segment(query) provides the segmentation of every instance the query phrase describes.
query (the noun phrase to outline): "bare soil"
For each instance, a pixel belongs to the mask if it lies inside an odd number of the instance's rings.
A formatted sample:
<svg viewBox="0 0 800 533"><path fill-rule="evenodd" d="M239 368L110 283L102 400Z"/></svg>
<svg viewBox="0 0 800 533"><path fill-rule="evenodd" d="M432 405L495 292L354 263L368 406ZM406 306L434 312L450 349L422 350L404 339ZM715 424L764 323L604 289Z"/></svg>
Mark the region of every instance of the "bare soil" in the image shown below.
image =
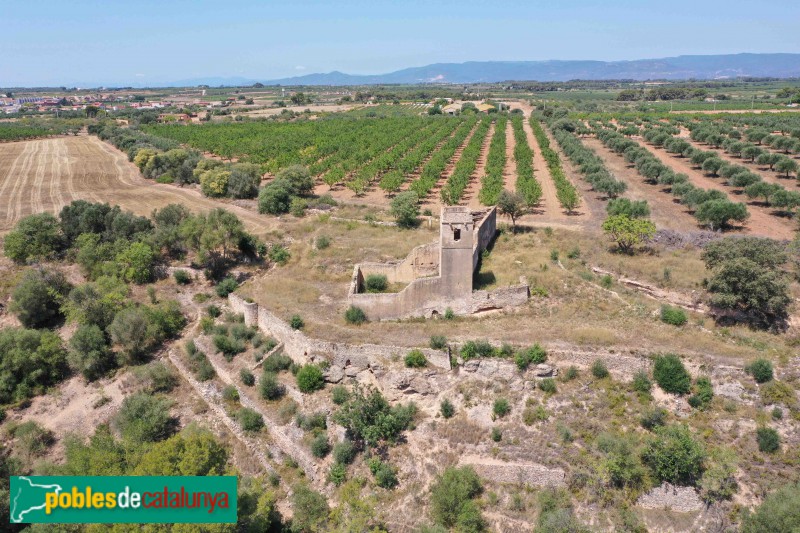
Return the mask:
<svg viewBox="0 0 800 533"><path fill-rule="evenodd" d="M628 187L625 197L635 200L646 200L651 209L651 218L659 228L665 228L680 231L695 231L699 228L696 219L680 204L676 202L669 192L664 190L663 186L647 184L633 167L629 165L622 157L608 149L598 140L592 137L583 139L584 145L593 150L603 159L608 170L618 179L626 183Z"/></svg>
<svg viewBox="0 0 800 533"><path fill-rule="evenodd" d="M692 166L690 161L685 158L672 156L663 150L655 148L640 140L639 144L647 149L663 163L678 173L684 173L688 175L691 183L699 187L718 190L726 193L732 201L743 202L747 203L750 216L741 231L743 233L781 239L791 240L795 234L795 223L791 220L772 215L772 209L763 207L755 202L749 201L740 189L725 186L720 182L708 177L701 171Z"/></svg>

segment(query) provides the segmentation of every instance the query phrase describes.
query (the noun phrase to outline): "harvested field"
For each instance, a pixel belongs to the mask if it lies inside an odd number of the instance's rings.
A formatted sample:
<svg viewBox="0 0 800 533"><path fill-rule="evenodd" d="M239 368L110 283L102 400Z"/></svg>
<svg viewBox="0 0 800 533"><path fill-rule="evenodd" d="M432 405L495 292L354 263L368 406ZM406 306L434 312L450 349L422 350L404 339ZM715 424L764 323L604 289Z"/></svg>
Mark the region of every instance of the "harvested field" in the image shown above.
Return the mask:
<svg viewBox="0 0 800 533"><path fill-rule="evenodd" d="M47 212L57 214L64 205L79 199L117 204L140 215L150 215L153 210L171 203L180 203L195 211L204 211L219 207L225 207L238 215L250 231L262 235L276 226L274 219L261 216L247 209L232 204L205 198L198 190L159 184L145 179L123 153L93 136L77 136L0 144L0 234L10 230L20 218L34 213Z"/></svg>

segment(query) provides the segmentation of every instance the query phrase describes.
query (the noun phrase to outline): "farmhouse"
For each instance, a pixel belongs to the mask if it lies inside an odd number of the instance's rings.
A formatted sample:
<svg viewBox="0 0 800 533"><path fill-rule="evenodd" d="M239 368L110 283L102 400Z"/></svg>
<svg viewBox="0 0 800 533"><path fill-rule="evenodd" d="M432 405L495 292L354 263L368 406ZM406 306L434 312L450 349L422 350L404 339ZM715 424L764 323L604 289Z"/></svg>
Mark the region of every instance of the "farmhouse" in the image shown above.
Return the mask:
<svg viewBox="0 0 800 533"><path fill-rule="evenodd" d="M520 284L491 291L473 291L473 274L479 266L482 254L493 241L496 234L496 208L474 212L463 206L443 207L440 219L440 242L417 247L402 261L394 263L362 263L355 266L348 295L348 303L362 309L371 320L394 319L416 316L435 316L445 314L448 309L457 314L467 314L525 304L529 297L529 285L522 279ZM390 284L407 283L406 287L396 293L364 293L365 279L371 275L384 275Z"/></svg>

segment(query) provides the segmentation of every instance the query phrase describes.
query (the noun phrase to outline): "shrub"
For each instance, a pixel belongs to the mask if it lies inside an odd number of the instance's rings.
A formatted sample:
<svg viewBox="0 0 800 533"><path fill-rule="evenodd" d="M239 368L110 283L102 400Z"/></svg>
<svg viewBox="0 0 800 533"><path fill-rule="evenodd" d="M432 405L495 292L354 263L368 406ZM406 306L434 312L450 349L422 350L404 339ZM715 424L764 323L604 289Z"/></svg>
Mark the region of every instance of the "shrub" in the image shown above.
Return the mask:
<svg viewBox="0 0 800 533"><path fill-rule="evenodd" d="M713 388L710 381L707 377L701 377L696 380L695 387L695 392L688 400L690 406L700 409L706 408L713 398Z"/></svg>
<svg viewBox="0 0 800 533"><path fill-rule="evenodd" d="M13 231L9 232L4 239L4 251L6 256L18 264L24 264L31 260L48 258L54 254L61 244L62 238L58 220L50 213L40 213L25 217L19 220Z"/></svg>
<svg viewBox="0 0 800 533"><path fill-rule="evenodd" d="M772 363L768 360L761 358L754 361L745 367L745 371L753 377L757 383L764 383L773 379L774 375Z"/></svg>
<svg viewBox="0 0 800 533"><path fill-rule="evenodd" d="M329 509L326 497L305 485L299 484L294 487L292 499L294 514L292 521L292 531L313 531L326 531L328 528L326 526L329 514Z"/></svg>
<svg viewBox="0 0 800 533"><path fill-rule="evenodd" d="M330 238L325 235L319 235L315 241L317 250L322 250L327 248L330 246L331 242Z"/></svg>
<svg viewBox="0 0 800 533"><path fill-rule="evenodd" d="M362 442L369 446L377 446L384 443L392 444L396 442L402 432L412 424L417 410L414 404L391 406L378 390L370 387L364 388L357 386L350 398L334 415L334 420L346 429L348 438L357 442Z"/></svg>
<svg viewBox="0 0 800 533"><path fill-rule="evenodd" d="M795 393L791 386L781 381L776 380L772 380L760 386L760 393L763 404L783 404L792 408L797 402Z"/></svg>
<svg viewBox="0 0 800 533"><path fill-rule="evenodd" d="M280 352L276 352L267 357L262 364L262 367L265 372L277 373L289 369L292 364L292 359L288 356Z"/></svg>
<svg viewBox="0 0 800 533"><path fill-rule="evenodd" d="M306 431L310 431L323 430L327 429L327 421L325 413L321 412L317 412L309 415L297 414L296 418L295 418L297 426Z"/></svg>
<svg viewBox="0 0 800 533"><path fill-rule="evenodd" d="M226 277L215 286L215 291L218 296L223 298L227 297L230 293L234 292L238 286L238 283L235 278L231 277Z"/></svg>
<svg viewBox="0 0 800 533"><path fill-rule="evenodd" d="M455 408L452 403L447 399L443 399L440 405L440 411L443 418L448 419L455 415Z"/></svg>
<svg viewBox="0 0 800 533"><path fill-rule="evenodd" d="M578 369L574 365L570 365L565 371L561 379L566 382L576 379L578 377L579 373Z"/></svg>
<svg viewBox="0 0 800 533"><path fill-rule="evenodd" d="M345 321L349 324L360 325L367 322L367 317L364 311L359 307L352 305L345 311Z"/></svg>
<svg viewBox="0 0 800 533"><path fill-rule="evenodd" d="M686 425L674 425L661 427L656 429L656 437L648 443L642 454L642 460L651 470L655 478L659 481L664 481L675 484L694 486L703 473L706 454L703 445L693 439Z"/></svg>
<svg viewBox="0 0 800 533"><path fill-rule="evenodd" d="M229 336L217 334L219 335L214 335L213 340L214 345L217 350L222 353L226 360L230 361L234 355L244 352L246 348L245 344L242 342Z"/></svg>
<svg viewBox="0 0 800 533"><path fill-rule="evenodd" d="M247 386L253 386L255 383L255 377L251 371L245 368L241 368L239 373L241 382Z"/></svg>
<svg viewBox="0 0 800 533"><path fill-rule="evenodd" d="M437 479L431 489L431 514L436 523L446 528L451 528L457 525L459 517L466 506L483 491L480 479L471 466L466 466L460 468L448 467Z"/></svg>
<svg viewBox="0 0 800 533"><path fill-rule="evenodd" d="M264 426L264 421L262 415L255 411L249 408L243 406L236 414L237 421L245 431L252 432L259 432Z"/></svg>
<svg viewBox="0 0 800 533"><path fill-rule="evenodd" d="M259 390L262 397L266 400L279 400L285 393L285 387L279 382L276 373L265 371L262 376L259 383Z"/></svg>
<svg viewBox="0 0 800 533"><path fill-rule="evenodd" d="M206 355L201 352L197 354L203 356L199 360L196 366L195 373L198 380L202 382L207 381L214 378L216 374L213 366L208 359Z"/></svg>
<svg viewBox="0 0 800 533"><path fill-rule="evenodd" d="M784 486L768 495L754 513L745 516L742 527L742 533L755 533L789 531L796 531L800 529L800 515L797 511L800 506L800 483L792 483Z"/></svg>
<svg viewBox="0 0 800 533"><path fill-rule="evenodd" d="M116 423L125 439L133 443L154 442L167 437L173 428L173 420L169 414L171 403L167 399L151 395L143 392L139 392L125 398L116 417Z"/></svg>
<svg viewBox="0 0 800 533"><path fill-rule="evenodd" d="M640 370L635 374L631 385L634 391L644 394L650 393L652 388L652 384L646 371Z"/></svg>
<svg viewBox="0 0 800 533"><path fill-rule="evenodd" d="M451 320L455 318L455 314L451 307L447 307L444 314L444 319L449 320Z"/></svg>
<svg viewBox="0 0 800 533"><path fill-rule="evenodd" d="M217 306L212 304L207 307L206 311L209 317L216 318L220 316L221 314L221 309Z"/></svg>
<svg viewBox="0 0 800 533"><path fill-rule="evenodd" d="M445 336L438 335L434 335L430 337L430 341L429 345L431 349L444 350L447 346L447 340Z"/></svg>
<svg viewBox="0 0 800 533"><path fill-rule="evenodd" d="M178 383L178 379L175 373L162 362L156 361L138 369L136 374L142 381L144 385L144 389L152 394L160 392L169 392L175 388Z"/></svg>
<svg viewBox="0 0 800 533"><path fill-rule="evenodd" d="M375 478L376 483L380 488L391 489L398 485L398 481L395 468L388 463L375 459L369 461L369 466Z"/></svg>
<svg viewBox="0 0 800 533"><path fill-rule="evenodd" d="M681 309L677 307L672 307L668 305L662 305L660 313L661 321L670 325L679 326L685 325L688 319L686 313Z"/></svg>
<svg viewBox="0 0 800 533"><path fill-rule="evenodd" d="M331 447L326 434L324 433L319 433L312 441L310 446L311 450L313 456L317 458L323 458L331 451Z"/></svg>
<svg viewBox="0 0 800 533"><path fill-rule="evenodd" d="M641 425L646 429L651 431L658 427L665 425L666 418L668 413L665 409L658 407L644 411L640 420Z"/></svg>
<svg viewBox="0 0 800 533"><path fill-rule="evenodd" d="M176 282L180 285L186 285L191 283L192 279L190 274L186 270L177 270L173 272L173 276Z"/></svg>
<svg viewBox="0 0 800 533"><path fill-rule="evenodd" d="M783 413L782 409L776 406L772 409L771 414L772 418L776 420L779 420L783 418Z"/></svg>
<svg viewBox="0 0 800 533"><path fill-rule="evenodd" d="M79 372L89 381L96 379L104 372L114 366L115 361L111 352L108 347L105 335L98 325L80 325L69 341L70 349L68 356L68 360L71 367Z"/></svg>
<svg viewBox="0 0 800 533"><path fill-rule="evenodd" d="M305 324L303 320L299 315L296 314L291 317L290 322L289 324L291 328L295 330L299 330L303 328Z"/></svg>
<svg viewBox="0 0 800 533"><path fill-rule="evenodd" d="M406 367L411 368L419 368L427 366L427 360L424 354L419 350L416 349L409 352L405 357L404 362Z"/></svg>
<svg viewBox="0 0 800 533"><path fill-rule="evenodd" d="M349 391L345 386L341 385L337 385L332 388L331 393L333 403L337 405L341 405L345 403L349 399L350 395Z"/></svg>
<svg viewBox="0 0 800 533"><path fill-rule="evenodd" d="M491 433L491 437L492 441L496 442L500 442L502 439L502 432L499 428L495 427L493 427Z"/></svg>
<svg viewBox="0 0 800 533"><path fill-rule="evenodd" d="M776 430L769 428L758 428L756 436L759 450L764 453L776 453L780 448L780 437Z"/></svg>
<svg viewBox="0 0 800 533"><path fill-rule="evenodd" d="M328 476L328 481L337 487L343 484L346 480L346 468L344 464L337 462L331 465Z"/></svg>
<svg viewBox="0 0 800 533"><path fill-rule="evenodd" d="M656 382L662 390L669 393L673 393L681 395L689 393L691 385L691 377L681 361L675 354L667 354L665 355L659 355L655 358L653 374Z"/></svg>
<svg viewBox="0 0 800 533"><path fill-rule="evenodd" d="M276 264L283 266L289 261L291 255L287 248L279 244L276 244L269 248L268 256L269 260Z"/></svg>
<svg viewBox="0 0 800 533"><path fill-rule="evenodd" d="M349 440L345 440L333 446L333 453L334 461L344 465L352 463L355 458L357 451L353 443Z"/></svg>
<svg viewBox="0 0 800 533"><path fill-rule="evenodd" d="M530 364L540 364L545 362L547 358L546 352L538 343L524 350L519 351L515 356L515 362L519 369L523 370L527 369Z"/></svg>
<svg viewBox="0 0 800 533"><path fill-rule="evenodd" d="M550 417L546 410L542 405L538 405L534 408L528 407L523 411L523 422L528 426L532 425L538 421L545 421Z"/></svg>
<svg viewBox="0 0 800 533"><path fill-rule="evenodd" d="M503 398L499 398L494 401L493 408L493 414L495 417L502 418L508 414L511 410L510 405L507 399Z"/></svg>
<svg viewBox="0 0 800 533"><path fill-rule="evenodd" d="M379 293L384 291L388 288L388 283L387 276L380 274L369 274L365 280L364 285L366 292L371 293Z"/></svg>
<svg viewBox="0 0 800 533"><path fill-rule="evenodd" d="M323 373L319 366L312 364L308 364L302 366L297 373L296 377L298 389L304 393L311 393L324 387Z"/></svg>
<svg viewBox="0 0 800 533"><path fill-rule="evenodd" d="M485 341L468 341L460 348L459 352L462 358L466 361L478 357L490 357L494 355L495 351L491 344Z"/></svg>
<svg viewBox="0 0 800 533"><path fill-rule="evenodd" d="M24 272L22 279L13 290L10 309L24 326L28 328L39 328L48 327L52 325L63 317L60 308L59 301L69 294L71 287L63 274L59 271L42 269L29 269Z"/></svg>
<svg viewBox="0 0 800 533"><path fill-rule="evenodd" d="M395 196L391 203L390 212L395 219L398 225L403 228L410 228L414 227L418 224L419 208L419 197L416 192L410 191L406 191Z"/></svg>
<svg viewBox="0 0 800 533"><path fill-rule="evenodd" d="M222 396L224 400L231 402L238 402L240 398L238 390L234 385L227 385L223 390Z"/></svg>
<svg viewBox="0 0 800 533"><path fill-rule="evenodd" d="M556 382L551 378L543 378L538 384L539 388L544 392L548 394L553 394L557 392Z"/></svg>
<svg viewBox="0 0 800 533"><path fill-rule="evenodd" d="M591 371L592 375L596 378L601 379L605 378L609 376L609 372L606 365L603 361L598 359L593 362L591 366Z"/></svg>

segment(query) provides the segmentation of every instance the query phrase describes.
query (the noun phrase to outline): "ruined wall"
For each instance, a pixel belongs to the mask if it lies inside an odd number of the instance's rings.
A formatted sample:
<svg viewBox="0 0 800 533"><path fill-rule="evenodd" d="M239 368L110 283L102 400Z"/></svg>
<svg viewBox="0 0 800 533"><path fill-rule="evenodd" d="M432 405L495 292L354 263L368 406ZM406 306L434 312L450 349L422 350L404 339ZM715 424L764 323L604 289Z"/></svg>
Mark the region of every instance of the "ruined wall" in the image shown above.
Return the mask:
<svg viewBox="0 0 800 533"><path fill-rule="evenodd" d="M478 264L482 253L491 243L496 233L496 208L489 209L480 216L463 208L450 208L451 212L448 217L444 217L439 242L417 247L403 261L395 263L363 263L355 265L348 293L348 303L361 308L371 320L375 320L443 314L448 307L458 314L467 314L480 311L524 304L530 293L526 284L496 290L491 292L479 291L471 294L472 273ZM363 287L364 279L368 274L384 274L390 283L410 283L399 293L368 294L359 292ZM451 226L472 227L469 235L462 235L460 242L454 242ZM471 248L472 268L463 268L469 261ZM466 283L470 288L459 289ZM439 273L440 268L447 271Z"/></svg>
<svg viewBox="0 0 800 533"><path fill-rule="evenodd" d="M404 357L411 348L369 344L356 345L326 341L311 338L301 331L293 329L284 321L256 303L249 303L236 294L230 294L228 298L229 304L234 312L245 314L246 325L249 317L256 316L256 319L247 325L255 325L263 332L273 337L284 345L284 351L294 359L302 362L327 361L347 374L349 368L355 371L364 370L375 364ZM425 355L431 365L450 370L449 353L425 348L419 348Z"/></svg>
<svg viewBox="0 0 800 533"><path fill-rule="evenodd" d="M477 268L480 257L483 251L490 245L496 234L496 208L493 208L487 212L481 220L476 223L474 233L473 270Z"/></svg>
<svg viewBox="0 0 800 533"><path fill-rule="evenodd" d="M530 296L529 284L520 284L488 291L481 290L472 292L471 305L471 313L495 309L502 309L506 307L520 306L526 304Z"/></svg>

